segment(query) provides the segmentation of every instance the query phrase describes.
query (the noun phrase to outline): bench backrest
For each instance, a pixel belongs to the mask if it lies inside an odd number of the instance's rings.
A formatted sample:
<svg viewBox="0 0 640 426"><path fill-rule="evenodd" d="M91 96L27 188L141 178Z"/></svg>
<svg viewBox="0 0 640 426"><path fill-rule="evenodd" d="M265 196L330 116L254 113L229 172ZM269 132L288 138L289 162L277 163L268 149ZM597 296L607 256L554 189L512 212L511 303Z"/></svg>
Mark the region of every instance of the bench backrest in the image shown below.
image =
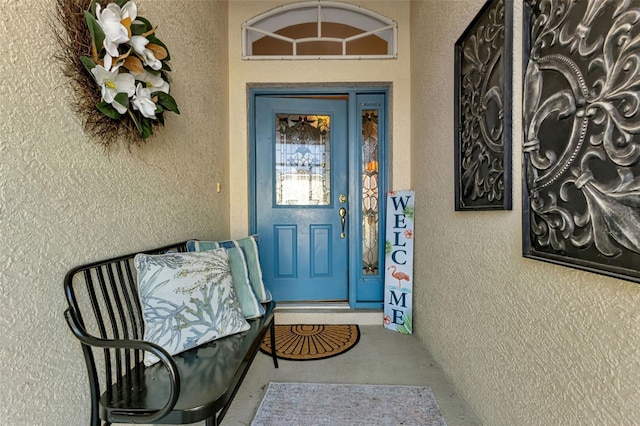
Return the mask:
<svg viewBox="0 0 640 426"><path fill-rule="evenodd" d="M102 339L131 340L142 340L144 335L144 323L138 295L136 272L133 262L136 252L118 257L76 267L67 273L64 282L65 293L69 308L69 312L88 335ZM111 399L113 384L126 384L128 388L141 379L141 372L144 368L143 361L144 354L141 350L127 349L96 349L82 343L83 351L88 372L91 391L93 416L97 414L97 405L101 392L107 391L107 398ZM186 252L186 241L168 246L143 252L150 254L165 253L171 251Z"/></svg>

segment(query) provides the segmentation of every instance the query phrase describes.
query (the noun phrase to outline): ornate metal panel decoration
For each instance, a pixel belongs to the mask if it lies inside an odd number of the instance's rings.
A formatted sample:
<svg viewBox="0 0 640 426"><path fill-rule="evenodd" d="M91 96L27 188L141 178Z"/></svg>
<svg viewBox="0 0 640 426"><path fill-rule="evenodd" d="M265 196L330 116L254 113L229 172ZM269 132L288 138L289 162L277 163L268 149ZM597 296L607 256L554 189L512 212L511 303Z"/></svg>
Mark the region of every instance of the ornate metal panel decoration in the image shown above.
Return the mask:
<svg viewBox="0 0 640 426"><path fill-rule="evenodd" d="M455 44L455 110L456 123L455 166L455 210L465 210L512 209L511 190L511 102L512 14L513 5L511 0L489 0L480 11Z"/></svg>
<svg viewBox="0 0 640 426"><path fill-rule="evenodd" d="M529 56L526 68L523 108L524 129L523 164L523 248L525 256L630 280L640 283L640 1L622 0L591 1L527 0L525 22L527 26L525 45Z"/></svg>

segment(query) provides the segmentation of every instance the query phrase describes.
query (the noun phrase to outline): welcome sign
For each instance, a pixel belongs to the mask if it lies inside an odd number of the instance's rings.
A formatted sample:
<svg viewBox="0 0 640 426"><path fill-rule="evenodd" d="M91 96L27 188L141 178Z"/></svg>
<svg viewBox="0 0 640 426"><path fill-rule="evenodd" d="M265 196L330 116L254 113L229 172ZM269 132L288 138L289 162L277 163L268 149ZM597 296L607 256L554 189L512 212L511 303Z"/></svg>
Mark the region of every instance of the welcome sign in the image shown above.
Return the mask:
<svg viewBox="0 0 640 426"><path fill-rule="evenodd" d="M386 237L385 252L385 280L384 303L384 327L405 334L412 334L412 298L413 274L414 190L388 192L387 199Z"/></svg>

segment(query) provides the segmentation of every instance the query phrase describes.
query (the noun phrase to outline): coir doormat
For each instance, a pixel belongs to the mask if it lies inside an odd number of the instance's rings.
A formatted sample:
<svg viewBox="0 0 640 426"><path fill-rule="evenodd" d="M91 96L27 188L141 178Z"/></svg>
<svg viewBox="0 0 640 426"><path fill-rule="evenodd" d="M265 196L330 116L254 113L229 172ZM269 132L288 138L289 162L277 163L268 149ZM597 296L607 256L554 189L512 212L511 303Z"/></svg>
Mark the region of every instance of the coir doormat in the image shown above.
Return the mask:
<svg viewBox="0 0 640 426"><path fill-rule="evenodd" d="M360 332L358 325L305 325L275 325L276 355L280 359L300 361L324 359L342 354L354 347L359 342ZM259 350L269 355L272 354L270 330L269 329Z"/></svg>

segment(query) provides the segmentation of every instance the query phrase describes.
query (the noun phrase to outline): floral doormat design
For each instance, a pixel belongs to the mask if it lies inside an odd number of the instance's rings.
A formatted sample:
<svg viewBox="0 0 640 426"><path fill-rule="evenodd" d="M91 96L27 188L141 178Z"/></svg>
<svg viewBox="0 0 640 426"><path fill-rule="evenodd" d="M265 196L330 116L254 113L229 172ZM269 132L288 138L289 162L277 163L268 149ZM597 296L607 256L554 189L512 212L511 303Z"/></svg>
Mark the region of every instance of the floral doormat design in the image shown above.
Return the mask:
<svg viewBox="0 0 640 426"><path fill-rule="evenodd" d="M360 336L360 331L358 325L308 325L275 325L276 355L280 359L300 361L324 359L345 353L358 343ZM266 334L260 349L264 353L271 355L272 353L270 330Z"/></svg>

